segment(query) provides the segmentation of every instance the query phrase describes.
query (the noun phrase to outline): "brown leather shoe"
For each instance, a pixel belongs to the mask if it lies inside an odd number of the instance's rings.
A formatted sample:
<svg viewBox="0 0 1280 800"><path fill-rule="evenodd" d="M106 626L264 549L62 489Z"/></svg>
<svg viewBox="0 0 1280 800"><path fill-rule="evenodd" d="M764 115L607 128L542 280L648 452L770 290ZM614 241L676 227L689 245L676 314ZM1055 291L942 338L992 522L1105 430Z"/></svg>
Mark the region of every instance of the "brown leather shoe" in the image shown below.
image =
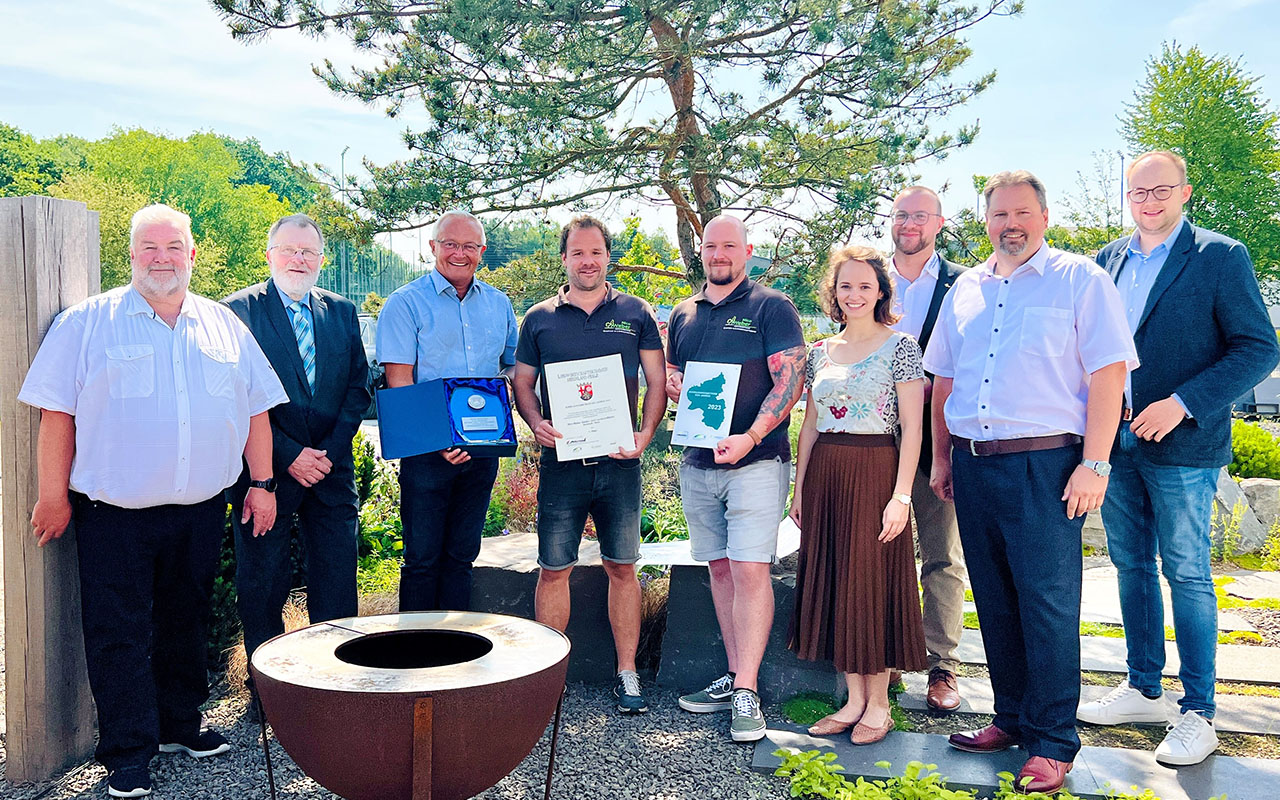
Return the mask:
<svg viewBox="0 0 1280 800"><path fill-rule="evenodd" d="M992 724L981 729L951 734L948 738L948 743L953 747L967 752L982 753L989 753L1001 751L1018 744L1018 739Z"/></svg>
<svg viewBox="0 0 1280 800"><path fill-rule="evenodd" d="M847 730L854 725L854 722L839 720L832 714L821 719L808 728L808 734L815 736L830 736L840 734Z"/></svg>
<svg viewBox="0 0 1280 800"><path fill-rule="evenodd" d="M936 666L929 673L926 697L927 705L934 710L945 712L950 712L959 707L961 699L959 694L956 675L952 672Z"/></svg>
<svg viewBox="0 0 1280 800"><path fill-rule="evenodd" d="M851 743L855 745L866 745L873 744L882 740L895 728L894 723L891 717L886 717L885 721L881 727L871 727L860 722L854 727L850 737Z"/></svg>
<svg viewBox="0 0 1280 800"><path fill-rule="evenodd" d="M1031 756L1021 769L1015 782L1015 789L1020 793L1026 794L1034 792L1051 793L1058 791L1063 787L1067 773L1071 771L1073 763L1060 761L1040 756Z"/></svg>

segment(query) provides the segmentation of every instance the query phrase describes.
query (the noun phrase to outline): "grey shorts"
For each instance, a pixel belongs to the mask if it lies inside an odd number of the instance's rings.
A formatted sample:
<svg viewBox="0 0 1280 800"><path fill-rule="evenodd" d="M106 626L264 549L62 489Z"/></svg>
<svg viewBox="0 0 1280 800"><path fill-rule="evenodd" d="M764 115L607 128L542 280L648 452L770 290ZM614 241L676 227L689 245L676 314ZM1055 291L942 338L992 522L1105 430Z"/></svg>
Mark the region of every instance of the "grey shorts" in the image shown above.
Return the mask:
<svg viewBox="0 0 1280 800"><path fill-rule="evenodd" d="M679 471L682 503L689 530L692 556L699 561L712 561L727 558L743 562L772 563L776 558L778 527L783 516L790 487L791 463L776 457L763 460L738 469L703 469L682 464Z"/></svg>

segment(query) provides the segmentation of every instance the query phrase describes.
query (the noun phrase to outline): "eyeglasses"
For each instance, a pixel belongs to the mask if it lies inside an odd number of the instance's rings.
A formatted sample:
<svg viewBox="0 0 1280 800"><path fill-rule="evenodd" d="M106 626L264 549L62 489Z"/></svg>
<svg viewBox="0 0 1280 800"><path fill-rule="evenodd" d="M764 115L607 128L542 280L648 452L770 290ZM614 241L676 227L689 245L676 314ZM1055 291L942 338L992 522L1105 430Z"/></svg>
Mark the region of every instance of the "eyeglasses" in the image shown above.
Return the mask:
<svg viewBox="0 0 1280 800"><path fill-rule="evenodd" d="M286 246L274 245L268 248L269 250L274 249L283 257L290 260L300 255L308 263L316 263L322 255L322 252L307 248L302 249Z"/></svg>
<svg viewBox="0 0 1280 800"><path fill-rule="evenodd" d="M917 225L926 225L932 217L942 215L919 211L910 214L900 211L893 214L891 218L895 225L900 225L904 224L909 220Z"/></svg>
<svg viewBox="0 0 1280 800"><path fill-rule="evenodd" d="M472 256L477 254L483 249L482 245L474 243L461 243L453 241L445 240L435 242L438 246L447 252L452 252L460 249L466 254Z"/></svg>
<svg viewBox="0 0 1280 800"><path fill-rule="evenodd" d="M1171 185L1160 185L1147 189L1143 188L1133 189L1127 192L1127 196L1130 201L1139 204L1145 202L1149 196L1154 196L1155 200L1163 201L1169 199L1174 189L1186 185L1183 183Z"/></svg>

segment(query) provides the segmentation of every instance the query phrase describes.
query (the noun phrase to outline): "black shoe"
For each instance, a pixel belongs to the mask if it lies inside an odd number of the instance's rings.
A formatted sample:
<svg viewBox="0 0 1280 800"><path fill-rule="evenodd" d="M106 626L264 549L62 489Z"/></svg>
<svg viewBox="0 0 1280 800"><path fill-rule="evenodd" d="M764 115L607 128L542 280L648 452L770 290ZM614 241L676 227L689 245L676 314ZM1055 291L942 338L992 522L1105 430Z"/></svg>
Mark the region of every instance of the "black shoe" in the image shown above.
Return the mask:
<svg viewBox="0 0 1280 800"><path fill-rule="evenodd" d="M147 765L123 767L111 772L108 778L108 792L110 796L120 798L134 798L150 795L152 791L152 783Z"/></svg>
<svg viewBox="0 0 1280 800"><path fill-rule="evenodd" d="M184 752L195 758L203 758L221 754L230 750L230 745L226 738L215 731L205 728L192 738L178 742L159 744L160 753L171 753Z"/></svg>

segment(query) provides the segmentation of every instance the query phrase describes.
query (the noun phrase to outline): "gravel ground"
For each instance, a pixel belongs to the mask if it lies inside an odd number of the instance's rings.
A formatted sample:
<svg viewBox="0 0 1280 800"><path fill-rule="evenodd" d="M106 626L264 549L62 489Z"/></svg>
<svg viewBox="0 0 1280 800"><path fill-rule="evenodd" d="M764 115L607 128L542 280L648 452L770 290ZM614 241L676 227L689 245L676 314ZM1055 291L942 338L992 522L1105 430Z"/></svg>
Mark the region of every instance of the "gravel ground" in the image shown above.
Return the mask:
<svg viewBox="0 0 1280 800"><path fill-rule="evenodd" d="M1274 647L1280 647L1280 610L1251 608L1237 608L1230 611L1240 616L1252 624L1263 638L1266 645Z"/></svg>
<svg viewBox="0 0 1280 800"><path fill-rule="evenodd" d="M692 715L677 709L675 692L649 689L650 713L628 718L613 711L609 688L572 685L566 698L552 795L560 800L598 800L625 797L637 800L671 800L692 797L780 799L790 797L785 781L749 772L752 746L732 743L727 736L728 714ZM229 754L199 762L183 755L160 755L151 762L157 800L242 798L255 800L270 797L256 723L251 725L242 696L220 700L205 713L208 723L228 736L234 747ZM60 800L64 798L106 798L105 770L95 763L72 770L54 782L12 785L0 778L0 796L9 800ZM550 738L549 729L535 749L514 772L490 790L478 796L479 800L533 800L542 798ZM337 798L302 774L273 739L272 754L279 798ZM772 721L781 718L778 707L768 707L765 716ZM0 767L5 755L0 748Z"/></svg>

